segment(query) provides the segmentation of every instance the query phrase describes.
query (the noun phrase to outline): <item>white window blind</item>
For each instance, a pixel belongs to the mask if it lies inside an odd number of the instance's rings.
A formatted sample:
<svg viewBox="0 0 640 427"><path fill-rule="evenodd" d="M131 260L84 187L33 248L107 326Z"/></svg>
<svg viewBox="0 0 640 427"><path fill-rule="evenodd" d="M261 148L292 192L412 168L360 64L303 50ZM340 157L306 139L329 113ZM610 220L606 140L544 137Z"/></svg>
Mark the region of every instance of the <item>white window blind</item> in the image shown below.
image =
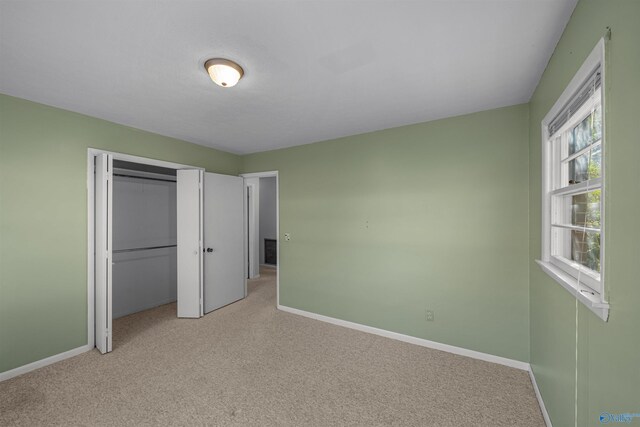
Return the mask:
<svg viewBox="0 0 640 427"><path fill-rule="evenodd" d="M574 95L563 107L555 117L550 122L548 126L548 131L550 136L556 135L555 134L593 95L601 87L601 65L599 64L590 74L579 89Z"/></svg>

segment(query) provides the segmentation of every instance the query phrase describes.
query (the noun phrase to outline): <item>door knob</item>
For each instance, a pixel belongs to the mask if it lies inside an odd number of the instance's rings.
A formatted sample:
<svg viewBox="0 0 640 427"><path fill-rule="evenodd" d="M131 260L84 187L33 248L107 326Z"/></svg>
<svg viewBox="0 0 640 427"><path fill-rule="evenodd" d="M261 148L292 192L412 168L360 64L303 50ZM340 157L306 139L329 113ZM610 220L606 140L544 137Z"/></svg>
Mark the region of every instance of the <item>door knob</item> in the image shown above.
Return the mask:
<svg viewBox="0 0 640 427"><path fill-rule="evenodd" d="M215 252L214 251L214 249L212 248L208 248L205 250L209 253Z"/></svg>

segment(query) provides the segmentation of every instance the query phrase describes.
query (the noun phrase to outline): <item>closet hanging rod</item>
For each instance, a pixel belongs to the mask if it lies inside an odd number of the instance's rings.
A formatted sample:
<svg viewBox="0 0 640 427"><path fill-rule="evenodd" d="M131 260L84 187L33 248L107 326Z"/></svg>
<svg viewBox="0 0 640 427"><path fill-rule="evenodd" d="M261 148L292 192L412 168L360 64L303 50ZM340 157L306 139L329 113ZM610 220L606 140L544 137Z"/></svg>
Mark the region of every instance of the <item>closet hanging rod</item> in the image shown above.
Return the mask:
<svg viewBox="0 0 640 427"><path fill-rule="evenodd" d="M141 179L157 181L169 182L176 183L176 180L157 178L140 176L114 173L113 176L132 178Z"/></svg>
<svg viewBox="0 0 640 427"><path fill-rule="evenodd" d="M136 251L149 250L166 248L177 247L177 245L164 245L162 246L155 246L149 247L133 248L127 249L113 250L113 253L132 252Z"/></svg>

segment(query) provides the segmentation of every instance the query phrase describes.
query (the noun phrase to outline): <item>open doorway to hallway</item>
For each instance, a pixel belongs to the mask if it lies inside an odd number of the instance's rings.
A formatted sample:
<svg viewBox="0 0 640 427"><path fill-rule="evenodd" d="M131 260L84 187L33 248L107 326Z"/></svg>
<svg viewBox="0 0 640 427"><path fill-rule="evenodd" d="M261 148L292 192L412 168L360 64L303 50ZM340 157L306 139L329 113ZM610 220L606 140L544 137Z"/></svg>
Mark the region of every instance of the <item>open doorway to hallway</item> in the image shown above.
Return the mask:
<svg viewBox="0 0 640 427"><path fill-rule="evenodd" d="M279 183L277 171L241 175L245 178L246 214L245 218L247 242L246 258L247 296L261 285L272 286L275 291L276 306L279 301L279 282L278 278L279 270Z"/></svg>
<svg viewBox="0 0 640 427"><path fill-rule="evenodd" d="M262 304L266 304L272 307L276 304L277 274L277 270L278 269L266 266L260 266L260 276L256 278L247 280L247 299L252 301L255 300L262 301Z"/></svg>

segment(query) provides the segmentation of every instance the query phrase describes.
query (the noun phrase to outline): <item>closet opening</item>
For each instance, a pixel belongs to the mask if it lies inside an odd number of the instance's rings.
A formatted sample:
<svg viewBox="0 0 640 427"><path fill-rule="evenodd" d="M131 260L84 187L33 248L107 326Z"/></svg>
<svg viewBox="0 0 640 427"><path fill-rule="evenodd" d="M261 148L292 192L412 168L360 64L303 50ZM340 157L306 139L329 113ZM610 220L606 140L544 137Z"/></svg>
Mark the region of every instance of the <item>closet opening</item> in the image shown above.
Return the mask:
<svg viewBox="0 0 640 427"><path fill-rule="evenodd" d="M163 316L177 316L177 215L176 170L162 167L113 159L112 256L112 311L115 348L125 337L119 337L118 333L137 334L143 329L140 323L142 319L157 318L159 322ZM156 311L141 317L134 314L153 309Z"/></svg>
<svg viewBox="0 0 640 427"><path fill-rule="evenodd" d="M112 352L115 334L115 346L120 345L166 318L184 317L197 318L202 317L203 295L203 182L205 174L202 168L89 148L87 158L87 242L87 304L87 341L102 353ZM126 331L128 337L118 331Z"/></svg>

